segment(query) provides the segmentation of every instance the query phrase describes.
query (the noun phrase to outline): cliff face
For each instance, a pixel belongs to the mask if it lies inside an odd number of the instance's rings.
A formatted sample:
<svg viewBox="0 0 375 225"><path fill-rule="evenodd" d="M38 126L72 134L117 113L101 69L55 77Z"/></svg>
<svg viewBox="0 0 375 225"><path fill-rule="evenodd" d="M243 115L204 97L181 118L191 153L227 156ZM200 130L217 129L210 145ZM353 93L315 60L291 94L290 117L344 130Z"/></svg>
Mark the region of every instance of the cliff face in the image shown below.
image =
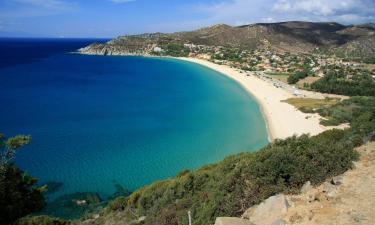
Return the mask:
<svg viewBox="0 0 375 225"><path fill-rule="evenodd" d="M96 43L80 49L79 48L79 52L83 54L94 55L147 55L151 54L154 45L149 45L145 44L145 45L140 44L138 45L116 44L106 43L108 44L96 44Z"/></svg>
<svg viewBox="0 0 375 225"><path fill-rule="evenodd" d="M182 32L167 34L158 33L126 36L121 36L105 44L93 44L85 48L80 49L80 53L89 54L112 55L142 55L155 54L155 47L165 48L169 43L180 44L189 44L211 46L236 47L249 50L267 47L277 51L300 52L310 52L317 48L329 50L335 52L336 48L340 48L340 52L344 52L348 54L354 53L360 56L364 52L367 57L369 50L373 55L375 34L374 29L374 24L368 24L353 26L346 26L335 23L318 23L293 21L280 23L257 24L235 27L221 24L188 32Z"/></svg>

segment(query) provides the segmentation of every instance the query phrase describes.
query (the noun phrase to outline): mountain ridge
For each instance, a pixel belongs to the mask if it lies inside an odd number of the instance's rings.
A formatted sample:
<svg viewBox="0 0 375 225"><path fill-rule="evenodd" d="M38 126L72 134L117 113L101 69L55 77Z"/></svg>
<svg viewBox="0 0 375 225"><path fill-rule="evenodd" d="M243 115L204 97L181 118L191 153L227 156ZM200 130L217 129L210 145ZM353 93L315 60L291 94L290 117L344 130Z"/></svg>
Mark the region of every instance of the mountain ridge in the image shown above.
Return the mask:
<svg viewBox="0 0 375 225"><path fill-rule="evenodd" d="M128 35L120 36L112 40L105 44L94 44L80 50L81 53L88 54L111 55L153 55L155 46L165 49L167 45L172 43L181 45L185 44L189 44L209 46L222 46L232 48L238 48L246 50L269 49L276 51L296 53L310 53L318 49L335 54L338 48L340 54L345 54L348 58L352 54L356 57L371 57L375 51L375 24L371 23L355 25L344 25L334 22L320 22L288 21L287 22L269 23L258 23L239 26L232 26L224 24L219 24L208 27L201 28L196 30L171 33L150 33L135 35Z"/></svg>

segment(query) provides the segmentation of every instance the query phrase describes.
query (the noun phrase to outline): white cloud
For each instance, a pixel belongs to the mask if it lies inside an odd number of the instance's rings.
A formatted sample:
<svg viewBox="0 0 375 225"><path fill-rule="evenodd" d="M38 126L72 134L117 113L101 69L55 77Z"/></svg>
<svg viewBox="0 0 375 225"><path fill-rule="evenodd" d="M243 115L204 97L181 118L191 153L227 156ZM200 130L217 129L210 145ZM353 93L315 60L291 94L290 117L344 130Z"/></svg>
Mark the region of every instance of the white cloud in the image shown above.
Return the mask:
<svg viewBox="0 0 375 225"><path fill-rule="evenodd" d="M367 22L375 19L375 1L371 0L332 0L328 1L324 0L277 0L275 4L272 7L272 12L282 17L298 19L299 18L308 18L309 20L320 21L335 21L345 23L354 23Z"/></svg>
<svg viewBox="0 0 375 225"><path fill-rule="evenodd" d="M326 16L334 14L337 10L341 10L345 8L349 9L353 7L353 0L333 0L329 1L317 0L302 0L298 1L292 0L279 0L273 5L272 9L274 12L285 13L307 13L317 15L321 15Z"/></svg>
<svg viewBox="0 0 375 225"><path fill-rule="evenodd" d="M210 3L192 4L187 3L180 9L181 13L195 14L197 19L165 21L160 23L152 24L146 28L147 32L153 32L160 31L165 32L189 30L210 26L214 24L223 23L236 26L262 22L267 23L298 20L305 21L328 22L333 21L345 24L351 24L371 22L375 22L375 0L296 0L214 0Z"/></svg>
<svg viewBox="0 0 375 225"><path fill-rule="evenodd" d="M208 4L202 4L195 7L199 12L206 14L206 18L201 20L204 24L211 23L228 23L234 25L243 24L245 20L246 23L267 22L272 22L292 20L323 21L335 21L343 23L361 23L375 20L375 0L221 0Z"/></svg>

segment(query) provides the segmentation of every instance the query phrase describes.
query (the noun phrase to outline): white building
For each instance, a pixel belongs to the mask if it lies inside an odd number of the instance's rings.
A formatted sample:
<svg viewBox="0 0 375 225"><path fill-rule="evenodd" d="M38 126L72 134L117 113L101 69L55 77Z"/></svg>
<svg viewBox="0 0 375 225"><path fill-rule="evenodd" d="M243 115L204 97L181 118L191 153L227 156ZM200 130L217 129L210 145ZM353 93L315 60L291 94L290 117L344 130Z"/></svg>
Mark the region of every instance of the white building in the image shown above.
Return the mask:
<svg viewBox="0 0 375 225"><path fill-rule="evenodd" d="M160 47L154 47L153 51L159 53L163 51L164 50Z"/></svg>

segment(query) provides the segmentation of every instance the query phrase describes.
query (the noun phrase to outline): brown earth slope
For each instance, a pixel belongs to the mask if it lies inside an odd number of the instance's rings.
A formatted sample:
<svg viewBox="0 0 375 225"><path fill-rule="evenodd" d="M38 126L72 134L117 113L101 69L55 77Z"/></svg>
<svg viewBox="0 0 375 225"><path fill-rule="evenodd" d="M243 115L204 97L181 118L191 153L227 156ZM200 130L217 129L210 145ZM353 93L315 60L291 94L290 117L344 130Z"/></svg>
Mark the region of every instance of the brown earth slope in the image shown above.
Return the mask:
<svg viewBox="0 0 375 225"><path fill-rule="evenodd" d="M374 53L375 38L374 25L370 24L351 26L345 26L334 22L322 23L291 21L292 22L270 23L263 23L234 27L228 25L222 24L187 32L180 32L167 34L159 33L121 36L105 44L94 44L81 50L82 53L93 54L117 54L150 54L155 46L164 47L170 43L185 44L191 44L211 46L237 47L243 49L261 49L266 47L278 51L301 52L311 52L317 48L335 52L336 48L340 48L340 54L354 54L359 57L362 54L367 57Z"/></svg>

